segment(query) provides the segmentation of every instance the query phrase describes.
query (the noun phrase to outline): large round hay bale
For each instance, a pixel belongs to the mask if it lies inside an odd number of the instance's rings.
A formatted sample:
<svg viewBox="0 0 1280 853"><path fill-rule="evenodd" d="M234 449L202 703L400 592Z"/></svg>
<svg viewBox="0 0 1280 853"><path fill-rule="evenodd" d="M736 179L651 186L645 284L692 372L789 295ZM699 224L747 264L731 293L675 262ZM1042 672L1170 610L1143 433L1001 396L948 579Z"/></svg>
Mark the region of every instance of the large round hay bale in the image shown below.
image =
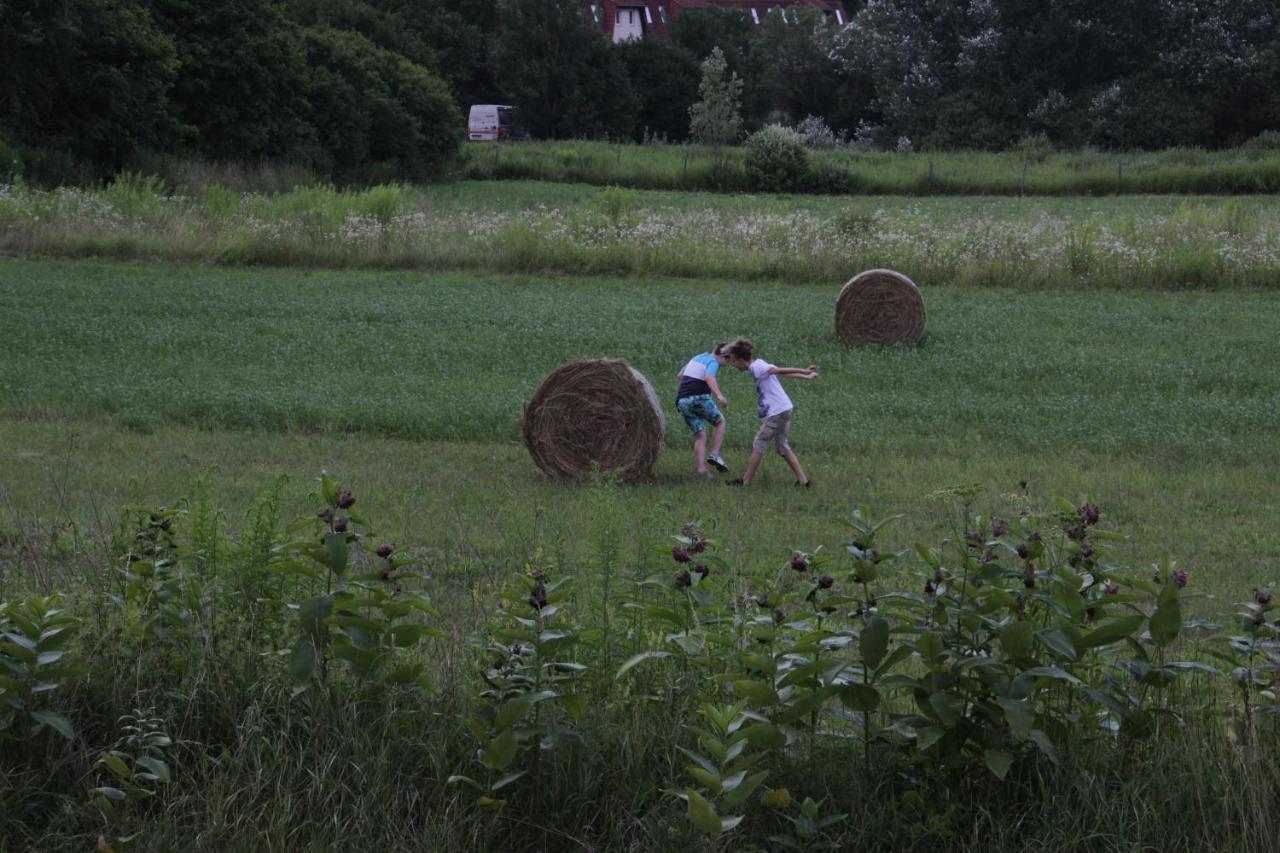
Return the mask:
<svg viewBox="0 0 1280 853"><path fill-rule="evenodd" d="M663 411L650 382L624 359L598 359L571 362L548 374L525 407L522 422L523 437L534 463L549 476L560 478L584 478L597 466L604 471L617 471L626 482L650 478L664 441L666 421Z"/></svg>
<svg viewBox="0 0 1280 853"><path fill-rule="evenodd" d="M844 343L871 344L916 343L924 333L926 314L924 301L916 285L905 275L886 269L873 269L858 274L845 285L838 298L835 311L835 325L837 337Z"/></svg>

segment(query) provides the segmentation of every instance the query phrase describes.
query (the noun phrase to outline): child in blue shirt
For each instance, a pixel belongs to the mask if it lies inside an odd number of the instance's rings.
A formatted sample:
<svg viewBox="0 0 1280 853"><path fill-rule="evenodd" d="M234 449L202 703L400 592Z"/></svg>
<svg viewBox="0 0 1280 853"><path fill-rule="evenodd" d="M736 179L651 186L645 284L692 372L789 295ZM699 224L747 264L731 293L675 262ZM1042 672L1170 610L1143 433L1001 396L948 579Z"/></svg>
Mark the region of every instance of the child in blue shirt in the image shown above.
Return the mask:
<svg viewBox="0 0 1280 853"><path fill-rule="evenodd" d="M722 472L729 470L720 454L720 450L726 426L725 418L716 404L727 405L727 400L719 389L716 378L719 368L729 361L723 350L729 345L721 343L711 352L705 352L693 357L678 374L680 382L677 392L676 406L694 435L694 452L697 476L709 477L708 462ZM706 426L708 422L713 426L710 450L708 454Z"/></svg>

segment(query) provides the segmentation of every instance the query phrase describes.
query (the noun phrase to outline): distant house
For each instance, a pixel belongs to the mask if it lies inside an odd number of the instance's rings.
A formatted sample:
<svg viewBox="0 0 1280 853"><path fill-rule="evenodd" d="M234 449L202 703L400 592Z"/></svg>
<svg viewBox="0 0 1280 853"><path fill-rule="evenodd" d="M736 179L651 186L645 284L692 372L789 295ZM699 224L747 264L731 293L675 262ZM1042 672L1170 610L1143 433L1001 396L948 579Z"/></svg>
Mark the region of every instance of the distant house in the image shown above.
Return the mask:
<svg viewBox="0 0 1280 853"><path fill-rule="evenodd" d="M585 3L592 20L611 36L615 43L643 37L647 35L666 38L670 24L675 21L683 10L712 7L738 9L750 17L757 26L762 25L767 14L775 8L780 8L785 19L790 21L794 10L800 7L811 7L820 10L836 25L842 26L849 21L841 0L663 0L659 3L648 0L600 0Z"/></svg>

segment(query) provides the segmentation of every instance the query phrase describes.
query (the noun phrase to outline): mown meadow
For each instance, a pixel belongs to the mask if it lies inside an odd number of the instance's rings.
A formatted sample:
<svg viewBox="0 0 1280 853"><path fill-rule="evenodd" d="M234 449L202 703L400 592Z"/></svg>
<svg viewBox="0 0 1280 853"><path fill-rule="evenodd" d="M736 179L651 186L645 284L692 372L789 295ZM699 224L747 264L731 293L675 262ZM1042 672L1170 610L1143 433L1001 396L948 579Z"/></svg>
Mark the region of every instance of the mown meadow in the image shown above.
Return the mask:
<svg viewBox="0 0 1280 853"><path fill-rule="evenodd" d="M136 177L95 192L7 189L0 201L0 240L17 258L0 259L0 656L3 663L0 848L217 849L1091 849L1268 849L1277 829L1276 534L1280 334L1276 211L1262 198L862 199L714 196L511 182L270 194L173 191ZM568 359L622 355L653 379L671 420L654 483L548 483L519 444L520 409L544 374ZM740 333L775 363L820 364L821 380L789 385L798 411L792 439L816 486L799 490L773 458L748 491L692 479L687 437L668 397L687 356ZM925 340L913 348L847 349L833 341L831 311L843 278L869 265L901 266L921 283L930 315ZM755 424L751 382L727 375L730 465L742 465Z"/></svg>

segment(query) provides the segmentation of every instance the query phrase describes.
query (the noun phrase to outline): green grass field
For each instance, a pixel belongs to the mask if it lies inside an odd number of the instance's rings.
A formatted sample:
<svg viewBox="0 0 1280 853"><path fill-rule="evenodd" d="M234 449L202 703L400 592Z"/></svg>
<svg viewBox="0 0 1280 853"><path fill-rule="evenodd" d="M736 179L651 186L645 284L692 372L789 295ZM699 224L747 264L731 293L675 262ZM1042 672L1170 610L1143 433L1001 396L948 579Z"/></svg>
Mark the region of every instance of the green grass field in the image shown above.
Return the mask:
<svg viewBox="0 0 1280 853"><path fill-rule="evenodd" d="M753 794L734 833L703 839L670 791L684 789L708 705L743 701L751 714L788 710L739 684L759 676L761 645L789 668L818 653L860 669L871 619L852 598L823 618L789 563L795 550L833 555L834 595L857 597L846 523L857 505L897 519L876 542L885 551L962 541L966 529L1068 501L1100 504L1114 578L1143 584L1168 559L1189 573L1173 628L1190 619L1174 645L1156 644L1159 611L1092 588L1086 616L1071 573L1005 577L957 594L947 661L963 684L970 664L1012 672L1057 661L1108 694L1106 705L1041 668L1030 713L974 706L934 747L904 739L920 697L890 686L877 713L853 714L829 691L762 757L769 788L812 797L850 818L827 834L837 850L1271 850L1279 728L1243 709L1217 634L1240 631L1239 605L1280 580L1280 465L1274 432L1280 416L1280 217L1264 198L845 199L681 194L518 182L240 195L217 189L178 198L135 178L95 192L1 193L0 284L0 609L31 593L59 593L80 627L67 656L88 670L51 675L31 706L65 713L74 741L45 729L11 737L0 705L0 849L73 851L138 832L135 849L769 850L792 825ZM412 559L393 594L413 593L417 569L439 615L408 617L412 638L427 625L441 634L392 651L424 676L386 687L333 664L298 689L296 653L309 608L335 581L295 575L284 541L317 542L289 520L316 515L322 469L353 490L372 525L342 588L390 593L371 549L384 541ZM669 419L666 446L652 483L551 483L535 469L519 437L521 409L546 373L573 358L624 356L653 380ZM822 366L819 381L787 383L798 408L791 439L816 486L800 490L773 457L749 490L694 479L687 432L672 403L677 371L691 355L741 333L774 363ZM834 300L849 270L901 260L920 281L930 317L923 342L907 348L843 348L832 334ZM175 778L145 803L107 815L84 789L114 780L100 755L123 738L118 716L135 712L155 718L175 742L162 753ZM548 654L586 669L529 708L496 704L494 680L525 641L500 628L531 612L578 632L581 643ZM903 602L931 595L913 551L872 585L906 676L936 665L907 647L937 619ZM660 604L695 609L674 578L671 534L692 520L716 542L702 625L673 635ZM523 714L507 763L531 773L501 790L509 804L490 810L451 775L485 776L503 706ZM756 426L753 383L730 369L726 459L740 471ZM1042 636L1053 624L1115 625L1137 638L1065 657ZM524 580L536 565L573 586L554 608L529 610ZM158 538L155 512L176 514L173 563L120 560ZM706 655L618 665L696 634L707 639ZM341 629L358 645L382 624L370 597ZM1035 621L1035 658L1014 658L1011 626ZM1059 753L1050 761L1018 729L1040 724ZM1147 659L1178 674L1138 682ZM1014 764L998 779L988 745ZM813 619L834 631L817 653ZM0 659L24 655L5 633ZM1050 517L1045 542L1066 536Z"/></svg>
<svg viewBox="0 0 1280 853"><path fill-rule="evenodd" d="M319 467L342 472L394 515L390 532L454 555L520 551L541 523L552 537L577 542L591 522L589 489L544 483L518 442L520 408L546 373L568 359L623 355L654 380L672 419L656 485L636 488L625 500L632 516L657 503L668 526L693 517L716 527L741 553L768 561L791 547L839 546L838 519L858 503L911 516L902 544L947 528L954 520L924 496L946 487L977 482L992 510L1025 479L1036 496L1090 497L1106 505L1117 526L1135 531L1134 559L1152 561L1166 549L1197 570L1207 592L1230 597L1266 581L1280 542L1267 520L1276 510L1274 437L1280 378L1266 367L1280 358L1280 297L1273 294L1058 293L925 288L931 319L924 343L911 349L847 349L835 343L830 327L833 288L719 281L592 279L182 268L104 262L0 262L0 305L6 318L0 384L8 501L23 514L47 513L54 472L67 470L79 507L110 511L130 497L171 502L200 470L216 466L239 499L263 488L277 472L294 478L296 500ZM757 489L748 494L691 481L687 434L668 398L682 361L704 346L739 333L752 335L763 355L779 363L820 363L821 381L789 384L798 407L793 440L820 486L813 495L794 493L783 465L768 459ZM722 382L731 402L726 456L741 466L755 428L753 386L734 373Z"/></svg>
<svg viewBox="0 0 1280 853"><path fill-rule="evenodd" d="M1054 152L1050 149L1000 152L896 152L843 149L810 152L809 172L801 181L802 189L815 193L937 196L944 195L1107 195L1123 193L1273 193L1280 185L1280 157L1264 145L1219 151L1173 149L1164 151L1106 153L1093 150ZM740 191L751 187L745 170L746 148L733 146L716 153L705 147L686 145L621 145L580 141L466 145L462 153L462 172L467 178L528 179L692 191Z"/></svg>
<svg viewBox="0 0 1280 853"><path fill-rule="evenodd" d="M0 187L0 250L21 256L102 257L205 264L333 268L680 277L817 284L845 280L856 270L888 266L929 285L1015 287L1021 289L1274 289L1280 286L1280 213L1265 197L967 198L740 196L629 190L549 183L472 181L421 188L393 185L352 192L314 185L280 193L239 193L213 184L191 194L173 194L157 180L126 174L104 189L41 191Z"/></svg>

